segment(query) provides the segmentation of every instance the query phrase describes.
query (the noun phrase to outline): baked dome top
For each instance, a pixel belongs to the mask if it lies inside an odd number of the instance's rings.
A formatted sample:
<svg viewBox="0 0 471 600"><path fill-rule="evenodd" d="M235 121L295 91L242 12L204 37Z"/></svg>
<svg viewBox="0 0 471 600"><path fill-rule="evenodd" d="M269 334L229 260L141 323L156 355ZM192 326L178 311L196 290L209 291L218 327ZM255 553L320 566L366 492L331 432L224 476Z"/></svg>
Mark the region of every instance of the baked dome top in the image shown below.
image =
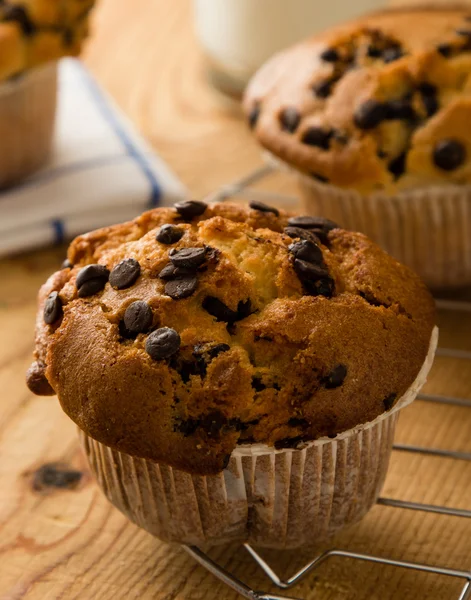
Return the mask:
<svg viewBox="0 0 471 600"><path fill-rule="evenodd" d="M390 409L416 378L427 352L434 321L434 301L417 276L385 253L363 235L342 230L326 219L294 216L260 204L248 206L183 202L172 208L157 208L130 222L101 229L74 239L64 268L52 275L39 293L35 360L28 374L29 387L38 394L57 394L64 410L90 437L126 453L161 462L195 473L220 472L237 444L262 443L284 449L324 436L331 436L371 420Z"/></svg>
<svg viewBox="0 0 471 600"><path fill-rule="evenodd" d="M244 103L248 119L260 144L278 158L311 177L314 182L355 189L364 194L383 191L389 193L421 186L448 184L470 184L471 178L471 10L452 8L411 9L377 13L332 29L278 54L261 68L248 86Z"/></svg>

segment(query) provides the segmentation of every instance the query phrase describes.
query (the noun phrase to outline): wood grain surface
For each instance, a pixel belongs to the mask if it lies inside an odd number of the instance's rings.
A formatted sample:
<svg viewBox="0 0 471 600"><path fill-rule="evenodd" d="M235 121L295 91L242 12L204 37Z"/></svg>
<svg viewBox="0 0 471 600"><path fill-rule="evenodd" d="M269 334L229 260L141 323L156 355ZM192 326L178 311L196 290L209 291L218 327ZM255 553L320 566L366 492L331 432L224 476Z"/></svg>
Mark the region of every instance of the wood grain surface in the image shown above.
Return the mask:
<svg viewBox="0 0 471 600"><path fill-rule="evenodd" d="M24 375L31 358L36 289L58 267L66 251L63 247L30 253L0 262L0 596L1 600L38 599L83 600L227 600L239 598L178 548L165 545L134 526L107 503L89 473L77 443L74 426L61 411L55 398L35 398L24 385ZM188 0L103 0L96 14L94 35L86 53L86 61L99 80L195 195L200 197L262 164L259 152L243 124L236 104L219 96L206 83L203 59L192 34L190 7ZM471 571L471 520L413 512L378 506L358 525L335 540L335 546ZM312 600L458 600L460 581L335 558L306 579L291 595ZM471 463L395 452L383 496L471 509ZM417 403L403 412L397 441L471 452L471 409ZM431 393L471 397L471 371L469 361L438 357L426 389ZM212 549L211 555L257 589L273 590L240 547ZM441 345L471 351L471 314L440 313ZM285 575L321 548L300 553L265 553ZM281 175L267 181L268 189L294 192L293 184Z"/></svg>

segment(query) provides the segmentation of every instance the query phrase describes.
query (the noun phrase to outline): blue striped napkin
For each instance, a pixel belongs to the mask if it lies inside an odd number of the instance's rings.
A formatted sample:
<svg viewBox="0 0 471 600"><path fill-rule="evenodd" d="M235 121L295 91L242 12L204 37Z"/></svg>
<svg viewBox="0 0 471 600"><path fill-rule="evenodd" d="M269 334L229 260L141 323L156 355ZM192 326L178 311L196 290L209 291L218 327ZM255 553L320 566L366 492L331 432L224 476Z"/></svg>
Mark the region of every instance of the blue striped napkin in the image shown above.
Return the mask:
<svg viewBox="0 0 471 600"><path fill-rule="evenodd" d="M187 196L185 189L161 159L156 156L95 82L82 63L73 59L62 59L59 68L59 102L53 154L48 165L18 186L0 193L0 256L63 241L81 233L103 226L132 219L144 210L161 205L167 205Z"/></svg>

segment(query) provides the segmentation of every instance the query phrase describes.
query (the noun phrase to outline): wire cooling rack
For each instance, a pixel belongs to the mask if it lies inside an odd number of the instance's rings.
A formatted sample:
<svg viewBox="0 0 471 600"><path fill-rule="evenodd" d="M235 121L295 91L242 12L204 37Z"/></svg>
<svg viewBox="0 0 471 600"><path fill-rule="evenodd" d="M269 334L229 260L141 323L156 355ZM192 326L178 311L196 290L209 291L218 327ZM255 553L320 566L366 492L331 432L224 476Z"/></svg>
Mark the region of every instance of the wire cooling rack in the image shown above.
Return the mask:
<svg viewBox="0 0 471 600"><path fill-rule="evenodd" d="M443 576L460 580L463 584L460 594L456 600L471 600L471 572L417 562L395 560L370 554L363 554L334 548L317 555L289 578L283 579L275 571L250 544L244 544L244 548L265 574L271 583L281 590L289 590L327 561L334 558L345 558ZM208 202L224 201L236 196L243 199L264 201L285 206L297 204L299 200L295 197L252 187L272 173L273 167L265 166L250 173L246 176L230 184L224 186L206 198ZM210 558L207 554L197 547L184 545L184 550L211 573L242 597L252 600L300 600L299 598L282 594L275 595L255 590ZM425 504L384 497L379 497L377 504L399 509L450 516L462 519L471 519L471 510L452 508L441 505ZM396 451L471 462L471 452L462 452L438 448L403 444L395 444L392 448ZM424 402L464 407L471 410L471 399L451 397L442 395L419 394L417 399ZM455 311L471 314L471 302L437 299L437 308L447 311ZM466 360L471 367L471 352L461 350L439 347L436 356ZM450 595L446 600L454 600Z"/></svg>

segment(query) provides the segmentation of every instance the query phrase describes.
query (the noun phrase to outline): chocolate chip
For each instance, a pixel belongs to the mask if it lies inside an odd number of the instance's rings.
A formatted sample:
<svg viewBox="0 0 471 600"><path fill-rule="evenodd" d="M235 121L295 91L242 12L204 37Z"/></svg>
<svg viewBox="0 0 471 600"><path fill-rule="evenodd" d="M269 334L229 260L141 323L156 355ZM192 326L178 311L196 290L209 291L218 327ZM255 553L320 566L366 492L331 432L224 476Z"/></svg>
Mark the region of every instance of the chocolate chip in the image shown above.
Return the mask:
<svg viewBox="0 0 471 600"><path fill-rule="evenodd" d="M223 427L228 423L227 419L221 412L217 411L213 411L202 418L201 422L201 426L204 430L209 438L213 438L219 436Z"/></svg>
<svg viewBox="0 0 471 600"><path fill-rule="evenodd" d="M413 107L407 99L400 99L391 101L386 104L386 119L391 120L401 119L408 120L414 120L416 116Z"/></svg>
<svg viewBox="0 0 471 600"><path fill-rule="evenodd" d="M310 286L305 286L311 295L318 295L323 296L327 298L331 298L335 292L335 283L331 277L321 279Z"/></svg>
<svg viewBox="0 0 471 600"><path fill-rule="evenodd" d="M171 224L163 224L159 229L156 235L156 240L163 244L169 245L177 243L181 239L185 233L183 229Z"/></svg>
<svg viewBox="0 0 471 600"><path fill-rule="evenodd" d="M172 299L176 300L183 299L192 295L195 291L197 287L198 283L197 278L194 276L189 277L173 279L167 282L164 289L166 295L170 296Z"/></svg>
<svg viewBox="0 0 471 600"><path fill-rule="evenodd" d="M313 126L306 130L302 136L301 140L304 144L321 148L325 150L329 150L329 145L332 133L321 128Z"/></svg>
<svg viewBox="0 0 471 600"><path fill-rule="evenodd" d="M312 85L312 91L316 97L324 99L330 96L334 82L333 80L328 79L326 80L322 80L317 82Z"/></svg>
<svg viewBox="0 0 471 600"><path fill-rule="evenodd" d="M202 215L207 209L207 204L203 202L199 201L184 201L174 205L175 210L180 214L180 216L186 220L191 220L195 217Z"/></svg>
<svg viewBox="0 0 471 600"><path fill-rule="evenodd" d="M322 60L326 62L336 62L339 60L339 56L338 51L334 48L327 48L321 52L320 56L321 60Z"/></svg>
<svg viewBox="0 0 471 600"><path fill-rule="evenodd" d="M429 117L434 115L437 111L439 107L437 96L437 89L434 85L427 82L422 82L418 87L426 112Z"/></svg>
<svg viewBox="0 0 471 600"><path fill-rule="evenodd" d="M292 107L288 107L281 112L279 119L283 130L293 133L295 132L299 124L301 118L299 113L296 109Z"/></svg>
<svg viewBox="0 0 471 600"><path fill-rule="evenodd" d="M298 239L306 240L310 241L316 244L320 242L319 238L310 230L303 229L299 227L294 227L293 226L284 228L284 233L293 239L300 238Z"/></svg>
<svg viewBox="0 0 471 600"><path fill-rule="evenodd" d="M90 296L104 289L105 286L109 278L110 272L105 266L98 264L90 264L81 269L78 274L76 280L76 286L78 290L78 297L85 297Z"/></svg>
<svg viewBox="0 0 471 600"><path fill-rule="evenodd" d="M323 382L325 387L328 389L333 389L338 387L342 385L347 375L347 367L342 364L338 364L324 380Z"/></svg>
<svg viewBox="0 0 471 600"><path fill-rule="evenodd" d="M127 329L125 325L123 320L122 320L118 323L119 341L122 342L123 340L127 340L136 339L138 333L134 333Z"/></svg>
<svg viewBox="0 0 471 600"><path fill-rule="evenodd" d="M45 323L50 325L54 323L60 319L63 315L62 302L57 291L52 291L49 295L45 302L44 306L43 317Z"/></svg>
<svg viewBox="0 0 471 600"><path fill-rule="evenodd" d="M48 396L55 395L55 392L47 379L45 374L46 366L42 361L39 360L32 363L26 374L26 383L31 392L40 396Z"/></svg>
<svg viewBox="0 0 471 600"><path fill-rule="evenodd" d="M406 166L406 153L404 152L394 159L388 166L388 170L393 174L395 179L397 179L404 174Z"/></svg>
<svg viewBox="0 0 471 600"><path fill-rule="evenodd" d="M125 289L133 285L141 274L141 268L139 262L132 258L124 259L113 268L109 276L110 285L114 288L120 290Z"/></svg>
<svg viewBox="0 0 471 600"><path fill-rule="evenodd" d="M195 272L194 269L188 269L177 267L171 263L169 263L159 272L158 277L165 280L169 280L173 279L186 277L193 276Z"/></svg>
<svg viewBox="0 0 471 600"><path fill-rule="evenodd" d="M256 392L261 392L266 389L266 385L264 384L263 383L261 377L254 376L253 378L252 376L252 383L251 383L253 390L254 388Z"/></svg>
<svg viewBox="0 0 471 600"><path fill-rule="evenodd" d="M259 104L255 104L250 111L248 116L248 120L250 128L252 129L256 126L258 119L260 115L260 106Z"/></svg>
<svg viewBox="0 0 471 600"><path fill-rule="evenodd" d="M69 259L66 259L62 262L61 269L70 269L74 266Z"/></svg>
<svg viewBox="0 0 471 600"><path fill-rule="evenodd" d="M436 166L446 171L451 171L462 165L466 158L466 149L462 143L453 139L446 139L439 142L435 147L433 153L433 160Z"/></svg>
<svg viewBox="0 0 471 600"><path fill-rule="evenodd" d="M304 280L313 281L321 279L328 277L328 272L327 268L323 265L317 265L307 261L296 258L293 263L293 266L300 279Z"/></svg>
<svg viewBox="0 0 471 600"><path fill-rule="evenodd" d="M215 297L211 296L207 296L203 301L202 306L209 314L215 317L217 321L232 323L243 319L250 315L251 307L251 302L249 298L246 302L241 301L239 302L237 312L232 310L223 303L222 301Z"/></svg>
<svg viewBox="0 0 471 600"><path fill-rule="evenodd" d="M205 248L184 248L177 251L170 251L169 256L170 260L175 267L190 269L196 269L204 263L206 258L206 253Z"/></svg>
<svg viewBox="0 0 471 600"><path fill-rule="evenodd" d="M385 410L388 411L393 407L394 403L397 398L397 394L395 393L390 393L385 399L384 397L383 403Z"/></svg>
<svg viewBox="0 0 471 600"><path fill-rule="evenodd" d="M384 50L382 57L385 63L389 63L397 60L401 58L404 54L401 48L397 46L393 46Z"/></svg>
<svg viewBox="0 0 471 600"><path fill-rule="evenodd" d="M174 431L182 433L185 438L195 433L200 423L198 420L190 418L185 420L179 420L175 423L174 427Z"/></svg>
<svg viewBox="0 0 471 600"><path fill-rule="evenodd" d="M20 5L5 5L2 10L3 14L3 22L14 22L18 23L21 28L23 33L27 36L33 36L36 32L36 27L35 25L26 12L26 8Z"/></svg>
<svg viewBox="0 0 471 600"><path fill-rule="evenodd" d="M387 109L384 104L372 99L370 99L361 104L356 110L354 116L354 121L357 127L364 130L373 129L383 121L387 116Z"/></svg>
<svg viewBox="0 0 471 600"><path fill-rule="evenodd" d="M442 43L443 44L439 44L436 48L437 50L443 57L448 58L451 56L452 52L452 47L450 44Z"/></svg>
<svg viewBox="0 0 471 600"><path fill-rule="evenodd" d="M152 324L153 318L153 314L149 305L143 301L135 301L128 306L124 314L124 325L129 332L133 334L143 333L149 330Z"/></svg>
<svg viewBox="0 0 471 600"><path fill-rule="evenodd" d="M208 356L212 359L216 358L219 354L226 352L230 350L230 346L229 345L224 343L221 343L211 347L207 352Z"/></svg>
<svg viewBox="0 0 471 600"><path fill-rule="evenodd" d="M45 491L45 488L74 489L78 485L82 478L83 474L81 471L75 470L65 466L59 465L55 463L48 463L39 468L34 474L32 486L35 491Z"/></svg>
<svg viewBox="0 0 471 600"><path fill-rule="evenodd" d="M298 447L302 443L306 441L304 436L297 436L295 437L282 439L275 442L275 449L294 449Z"/></svg>
<svg viewBox="0 0 471 600"><path fill-rule="evenodd" d="M168 327L164 327L151 332L147 338L145 345L145 350L153 360L162 360L170 357L179 351L181 339L178 333L173 329Z"/></svg>
<svg viewBox="0 0 471 600"><path fill-rule="evenodd" d="M169 366L177 371L184 383L189 383L191 376L198 376L202 378L206 376L206 364L202 357L198 357L194 360L188 360L184 359L178 354L170 358Z"/></svg>
<svg viewBox="0 0 471 600"><path fill-rule="evenodd" d="M378 58L382 56L382 51L378 48L374 46L370 45L367 49L367 56L371 58Z"/></svg>
<svg viewBox="0 0 471 600"><path fill-rule="evenodd" d="M258 201L253 201L248 204L251 209L266 213L272 213L278 217L279 213L278 209L275 208Z"/></svg>
<svg viewBox="0 0 471 600"><path fill-rule="evenodd" d="M309 422L306 420L307 419L294 417L289 419L288 424L289 426L294 427L301 427L305 428L305 427L309 426Z"/></svg>
<svg viewBox="0 0 471 600"><path fill-rule="evenodd" d="M301 216L291 217L288 221L288 225L294 227L305 229L321 229L327 232L339 227L336 223L326 218L320 217L309 216Z"/></svg>
<svg viewBox="0 0 471 600"><path fill-rule="evenodd" d="M308 262L313 263L323 264L323 256L322 252L318 246L311 241L306 240L302 240L302 241L294 243L289 246L289 250L292 255L297 259Z"/></svg>

